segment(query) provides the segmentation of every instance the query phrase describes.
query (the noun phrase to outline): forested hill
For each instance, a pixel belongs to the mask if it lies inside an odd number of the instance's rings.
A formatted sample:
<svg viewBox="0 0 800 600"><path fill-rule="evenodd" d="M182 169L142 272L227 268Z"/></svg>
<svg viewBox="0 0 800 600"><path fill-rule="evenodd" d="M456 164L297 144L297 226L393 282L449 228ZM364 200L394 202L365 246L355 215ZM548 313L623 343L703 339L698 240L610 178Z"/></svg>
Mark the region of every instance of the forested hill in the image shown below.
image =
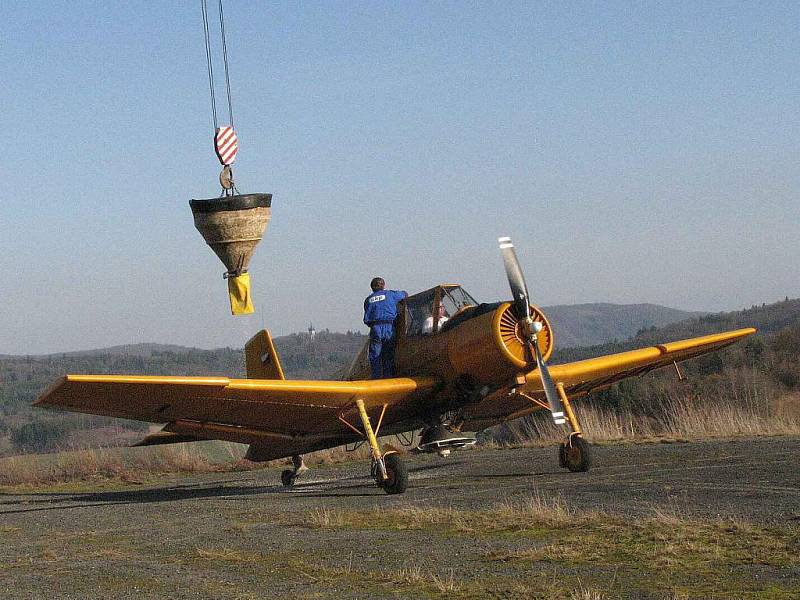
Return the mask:
<svg viewBox="0 0 800 600"><path fill-rule="evenodd" d="M556 344L560 348L578 347L601 344L617 340L625 340L633 336L640 330L652 327L661 327L671 323L701 316L708 313L684 311L654 304L631 304L625 305L605 303L593 303L592 304L562 305L544 307L543 311L554 328Z"/></svg>
<svg viewBox="0 0 800 600"><path fill-rule="evenodd" d="M583 359L677 340L701 336L724 331L750 327L758 328L758 338L772 337L774 334L791 335L793 330L800 332L800 299L788 299L768 305L764 304L740 311L709 314L659 327L650 327L639 331L635 336L626 340L578 348L565 348L559 344L552 360L557 363ZM796 353L800 358L800 345L796 349Z"/></svg>
<svg viewBox="0 0 800 600"><path fill-rule="evenodd" d="M668 421L674 417L671 411L682 402L684 407L701 407L713 414L716 406L724 414L737 415L730 424L729 432L746 432L749 418L742 418L738 410L749 410L764 418L787 423L800 416L800 299L788 300L772 304L756 306L741 311L713 314L640 332L630 340L584 348L557 349L550 361L557 364L731 330L755 327L759 332L720 351L682 362L679 367L685 379L679 383L675 370L667 368L639 377L625 380L604 391L592 395L592 401L605 408L629 410L634 414Z"/></svg>
<svg viewBox="0 0 800 600"><path fill-rule="evenodd" d="M0 455L21 450L48 450L78 442L71 433L88 428L94 428L110 423L125 423L120 421L35 409L30 404L54 381L65 374L215 375L244 378L244 358L242 350L227 348L208 350L153 344L139 344L92 351L35 356L0 356ZM329 377L347 367L364 344L366 336L356 333L334 333L323 331L317 333L313 341L304 333L275 338L275 343L287 377L316 379ZM125 427L142 430L144 426L126 422Z"/></svg>

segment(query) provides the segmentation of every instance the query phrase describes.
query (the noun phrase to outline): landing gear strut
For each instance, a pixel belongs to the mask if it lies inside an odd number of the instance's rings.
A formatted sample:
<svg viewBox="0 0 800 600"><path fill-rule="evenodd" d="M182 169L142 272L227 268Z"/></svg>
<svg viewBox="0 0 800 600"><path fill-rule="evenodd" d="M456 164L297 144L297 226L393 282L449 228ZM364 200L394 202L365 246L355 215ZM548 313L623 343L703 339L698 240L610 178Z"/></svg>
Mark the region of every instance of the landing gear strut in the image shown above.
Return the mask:
<svg viewBox="0 0 800 600"><path fill-rule="evenodd" d="M300 474L309 468L305 465L301 455L293 455L292 457L293 469L287 469L281 472L281 481L284 486L285 487L289 488L293 486L295 481Z"/></svg>
<svg viewBox="0 0 800 600"><path fill-rule="evenodd" d="M371 450L372 460L371 473L378 486L388 494L401 494L408 488L408 475L406 467L398 454L394 451L389 451L382 455L377 439L376 433L373 429L362 398L357 398L355 402L361 419L364 431L362 435L366 437ZM375 430L379 429L383 416L382 412ZM351 428L361 433L351 425L342 419Z"/></svg>
<svg viewBox="0 0 800 600"><path fill-rule="evenodd" d="M578 421L567 396L562 383L557 383L556 388L564 407L565 416L571 430L567 441L560 445L558 453L559 467L568 469L572 472L585 472L589 470L592 464L591 449L590 444L583 439L580 427Z"/></svg>

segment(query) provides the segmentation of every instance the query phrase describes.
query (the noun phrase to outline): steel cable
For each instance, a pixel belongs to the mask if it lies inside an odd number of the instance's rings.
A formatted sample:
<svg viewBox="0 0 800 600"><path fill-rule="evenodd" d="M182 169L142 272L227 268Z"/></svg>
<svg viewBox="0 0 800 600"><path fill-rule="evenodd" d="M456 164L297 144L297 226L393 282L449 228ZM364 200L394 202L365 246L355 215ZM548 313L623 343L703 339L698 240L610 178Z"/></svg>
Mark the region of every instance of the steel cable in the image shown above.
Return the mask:
<svg viewBox="0 0 800 600"><path fill-rule="evenodd" d="M231 89L229 75L229 68L227 51L225 30L224 21L223 4L222 0L219 0L219 16L222 44L225 75L230 124L230 125L235 131L233 113L232 108Z"/></svg>
<svg viewBox="0 0 800 600"><path fill-rule="evenodd" d="M208 10L206 0L201 0L201 4L204 26L205 45L207 61L207 68L209 80L209 84L211 99L213 124L216 132L218 126L216 107L214 84L213 63L211 54L210 33L208 19ZM229 104L230 106L230 91L228 91ZM226 80L227 78L227 60L226 62Z"/></svg>

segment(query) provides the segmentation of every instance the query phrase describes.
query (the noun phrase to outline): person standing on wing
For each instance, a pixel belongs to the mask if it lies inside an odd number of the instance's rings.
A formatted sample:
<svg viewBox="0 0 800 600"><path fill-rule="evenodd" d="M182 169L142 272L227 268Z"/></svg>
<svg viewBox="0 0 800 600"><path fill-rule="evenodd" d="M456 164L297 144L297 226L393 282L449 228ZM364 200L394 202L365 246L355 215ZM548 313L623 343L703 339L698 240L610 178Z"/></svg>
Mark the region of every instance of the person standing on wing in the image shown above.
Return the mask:
<svg viewBox="0 0 800 600"><path fill-rule="evenodd" d="M408 296L407 291L385 290L385 281L379 277L374 277L370 284L372 292L364 301L364 323L370 327L369 352L369 359L373 379L389 378L394 376L395 335L394 323L398 313L398 304Z"/></svg>

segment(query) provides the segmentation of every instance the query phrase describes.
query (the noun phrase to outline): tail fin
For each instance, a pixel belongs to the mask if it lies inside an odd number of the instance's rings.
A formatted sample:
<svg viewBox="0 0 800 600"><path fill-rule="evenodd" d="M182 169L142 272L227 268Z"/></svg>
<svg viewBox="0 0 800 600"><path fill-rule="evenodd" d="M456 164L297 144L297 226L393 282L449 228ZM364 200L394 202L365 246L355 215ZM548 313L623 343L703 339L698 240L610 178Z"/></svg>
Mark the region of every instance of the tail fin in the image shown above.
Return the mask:
<svg viewBox="0 0 800 600"><path fill-rule="evenodd" d="M249 340L245 345L246 371L248 379L285 379L278 355L275 349L270 333L265 329L260 331Z"/></svg>

